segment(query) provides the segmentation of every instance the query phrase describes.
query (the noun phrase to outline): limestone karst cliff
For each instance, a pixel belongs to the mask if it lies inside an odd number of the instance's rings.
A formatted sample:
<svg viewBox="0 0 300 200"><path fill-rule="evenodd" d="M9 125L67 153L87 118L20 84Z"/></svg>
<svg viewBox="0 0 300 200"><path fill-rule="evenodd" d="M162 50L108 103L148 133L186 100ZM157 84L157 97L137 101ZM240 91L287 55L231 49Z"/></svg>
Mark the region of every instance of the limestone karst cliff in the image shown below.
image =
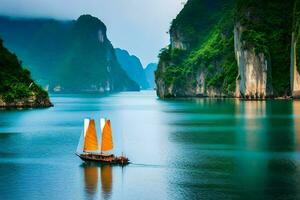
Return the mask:
<svg viewBox="0 0 300 200"><path fill-rule="evenodd" d="M290 86L290 49L292 25L292 13L294 5L292 1L282 2L284 1L273 1L269 0L265 1L259 0L247 0L249 1L238 0L236 1L235 20L235 37L237 61L238 63L240 74L239 80L240 78L239 90L242 97L258 99L269 97L287 96L291 95Z"/></svg>
<svg viewBox="0 0 300 200"><path fill-rule="evenodd" d="M76 20L61 20L47 19L25 18L16 18L0 17L0 35L3 37L5 45L12 51L16 53L32 73L33 78L44 86L48 86L49 91L72 92L111 92L139 90L139 86L134 81L130 79L126 73L121 67L117 60L114 49L106 34L107 29L104 23L97 18L90 15L82 15Z"/></svg>
<svg viewBox="0 0 300 200"><path fill-rule="evenodd" d="M238 68L238 75L236 87L236 97L255 98L263 98L267 96L272 96L272 88L266 86L269 84L268 75L268 71L270 67L270 64L267 59L264 53L257 53L254 48L249 49L245 49L241 37L243 31L243 27L237 23L234 30L235 46L235 52Z"/></svg>
<svg viewBox="0 0 300 200"><path fill-rule="evenodd" d="M286 1L256 0L215 1L201 0L189 0L173 22L170 29L170 45L161 51L159 65L156 73L157 95L162 98L183 96L236 97L251 99L259 99L297 95L299 86L299 69L297 65L298 37L299 6L297 0ZM293 31L295 36L292 38Z"/></svg>
<svg viewBox="0 0 300 200"><path fill-rule="evenodd" d="M31 79L30 72L22 67L22 65L15 54L13 54L6 49L3 45L1 38L0 41L0 108L5 107L48 107L52 106L48 96L49 94L40 87Z"/></svg>
<svg viewBox="0 0 300 200"><path fill-rule="evenodd" d="M300 7L300 1L296 0L294 5L293 20L293 28L291 44L291 66L290 70L291 74L291 87L292 95L296 98L300 98L300 68L298 63L300 62L299 58L300 56L300 46L299 42L300 34Z"/></svg>
<svg viewBox="0 0 300 200"><path fill-rule="evenodd" d="M145 74L144 69L139 58L138 57L134 55L130 55L128 51L124 50L125 49L116 48L115 51L117 59L120 64L125 71L131 79L135 81L138 85L139 83L140 88L144 90L149 88L150 87Z"/></svg>
<svg viewBox="0 0 300 200"><path fill-rule="evenodd" d="M150 89L152 89L156 88L155 81L155 72L157 69L157 63L152 63L148 64L144 70L146 77L150 87Z"/></svg>
<svg viewBox="0 0 300 200"><path fill-rule="evenodd" d="M229 1L225 2L221 0L217 0L213 2L206 0L201 1L197 0L192 0L187 2L184 8L173 21L170 30L171 44L160 52L160 59L156 73L157 95L163 98L170 97L201 96L225 96L227 93L233 95L235 88L235 81L237 74L237 69L234 56L234 44L232 28L233 12L226 7L233 4Z"/></svg>

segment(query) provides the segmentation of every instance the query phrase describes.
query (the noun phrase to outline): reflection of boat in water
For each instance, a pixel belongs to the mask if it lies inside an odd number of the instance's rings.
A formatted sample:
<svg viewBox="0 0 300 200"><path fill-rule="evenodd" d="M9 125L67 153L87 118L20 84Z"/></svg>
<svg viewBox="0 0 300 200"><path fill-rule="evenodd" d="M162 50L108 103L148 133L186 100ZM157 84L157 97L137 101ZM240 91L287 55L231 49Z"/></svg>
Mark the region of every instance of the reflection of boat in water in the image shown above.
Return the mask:
<svg viewBox="0 0 300 200"><path fill-rule="evenodd" d="M92 162L87 162L82 165L83 169L84 167L84 172L85 190L87 194L91 197L95 196L97 190L99 179L99 174L100 172L101 183L102 193L103 199L108 199L111 197L112 191L112 180L113 182L112 175L112 167L109 165L97 165L96 163Z"/></svg>
<svg viewBox="0 0 300 200"><path fill-rule="evenodd" d="M93 166L84 165L84 176L86 192L90 195L94 195L96 193L98 184L98 168Z"/></svg>
<svg viewBox="0 0 300 200"><path fill-rule="evenodd" d="M102 190L102 194L104 198L104 199L108 199L110 197L112 189L112 167L108 165L106 165L101 167L101 182Z"/></svg>
<svg viewBox="0 0 300 200"><path fill-rule="evenodd" d="M76 154L84 161L93 161L110 164L114 164L125 165L129 163L129 159L123 156L116 157L114 154L110 153L113 149L113 142L111 126L110 121L102 118L100 121L100 125L102 134L102 138L101 149L99 147L98 142L98 138L96 130L95 121L91 119L84 119L84 129L80 139ZM101 150L101 152L98 151Z"/></svg>

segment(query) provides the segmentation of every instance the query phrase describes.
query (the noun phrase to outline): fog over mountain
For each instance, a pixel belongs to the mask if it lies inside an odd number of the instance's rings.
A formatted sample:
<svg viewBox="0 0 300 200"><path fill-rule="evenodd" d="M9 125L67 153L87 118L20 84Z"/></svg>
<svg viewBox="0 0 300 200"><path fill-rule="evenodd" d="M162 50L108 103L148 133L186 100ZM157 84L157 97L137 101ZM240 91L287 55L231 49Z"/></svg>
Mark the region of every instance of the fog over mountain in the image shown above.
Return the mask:
<svg viewBox="0 0 300 200"><path fill-rule="evenodd" d="M99 18L107 25L108 30L108 34L113 45L127 50L141 59L143 66L146 66L148 63L157 61L157 55L160 49L168 44L169 40L167 33L172 19L176 16L178 12L182 9L184 0L153 0L149 1L131 0L87 0L45 0L41 1L33 0L0 0L0 15L35 17L43 17L61 19L76 19L83 14L90 14Z"/></svg>

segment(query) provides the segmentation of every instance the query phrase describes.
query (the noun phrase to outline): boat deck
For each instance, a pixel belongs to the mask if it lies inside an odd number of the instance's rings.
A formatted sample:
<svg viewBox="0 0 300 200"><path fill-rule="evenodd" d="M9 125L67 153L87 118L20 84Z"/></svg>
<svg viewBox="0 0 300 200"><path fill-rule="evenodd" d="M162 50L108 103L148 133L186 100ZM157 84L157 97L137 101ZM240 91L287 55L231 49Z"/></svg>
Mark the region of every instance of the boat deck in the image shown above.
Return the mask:
<svg viewBox="0 0 300 200"><path fill-rule="evenodd" d="M125 165L129 164L129 159L123 156L117 157L112 154L112 155L94 154L89 153L85 154L86 153L82 154L77 154L82 160L87 161L99 162L109 164Z"/></svg>

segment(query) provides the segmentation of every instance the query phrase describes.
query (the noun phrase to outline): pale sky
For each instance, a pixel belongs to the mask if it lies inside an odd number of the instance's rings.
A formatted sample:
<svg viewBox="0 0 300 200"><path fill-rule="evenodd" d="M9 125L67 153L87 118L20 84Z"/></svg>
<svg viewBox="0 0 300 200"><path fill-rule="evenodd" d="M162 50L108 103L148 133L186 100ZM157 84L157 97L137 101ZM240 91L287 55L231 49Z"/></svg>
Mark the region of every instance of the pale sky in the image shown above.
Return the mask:
<svg viewBox="0 0 300 200"><path fill-rule="evenodd" d="M116 47L128 50L130 54L134 54L140 58L143 65L146 65L151 62L157 62L157 56L160 49L169 44L169 36L166 32L168 31L171 22L182 9L184 0L0 0L0 15L35 17L47 17L59 19L76 19L83 14L90 14L99 18L106 24L108 31L108 37L111 41L114 47Z"/></svg>

